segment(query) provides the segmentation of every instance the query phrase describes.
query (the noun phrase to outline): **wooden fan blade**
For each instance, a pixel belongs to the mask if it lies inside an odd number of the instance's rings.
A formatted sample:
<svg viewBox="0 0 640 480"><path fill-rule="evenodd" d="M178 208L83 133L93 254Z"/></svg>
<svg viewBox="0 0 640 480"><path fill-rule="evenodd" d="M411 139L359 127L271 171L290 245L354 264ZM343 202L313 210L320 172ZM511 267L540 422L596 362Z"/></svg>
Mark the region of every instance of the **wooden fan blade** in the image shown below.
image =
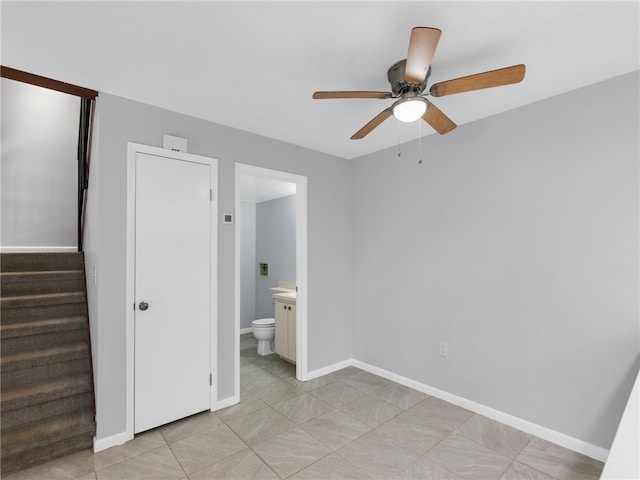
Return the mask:
<svg viewBox="0 0 640 480"><path fill-rule="evenodd" d="M411 34L404 76L405 81L412 84L420 84L424 82L430 66L436 48L442 32L439 29L426 27L413 27Z"/></svg>
<svg viewBox="0 0 640 480"><path fill-rule="evenodd" d="M392 108L387 108L375 117L357 132L351 137L352 140L361 139L363 138L390 116L392 115Z"/></svg>
<svg viewBox="0 0 640 480"><path fill-rule="evenodd" d="M389 92L365 91L319 91L313 93L312 99L348 99L352 98L375 99L384 99L391 98L392 94Z"/></svg>
<svg viewBox="0 0 640 480"><path fill-rule="evenodd" d="M457 125L442 112L430 102L427 100L428 106L427 110L422 117L432 128L442 135L447 133L455 129Z"/></svg>
<svg viewBox="0 0 640 480"><path fill-rule="evenodd" d="M521 64L513 66L486 72L437 83L430 88L431 95L437 97L488 88L516 83L523 80L525 73L525 65Z"/></svg>

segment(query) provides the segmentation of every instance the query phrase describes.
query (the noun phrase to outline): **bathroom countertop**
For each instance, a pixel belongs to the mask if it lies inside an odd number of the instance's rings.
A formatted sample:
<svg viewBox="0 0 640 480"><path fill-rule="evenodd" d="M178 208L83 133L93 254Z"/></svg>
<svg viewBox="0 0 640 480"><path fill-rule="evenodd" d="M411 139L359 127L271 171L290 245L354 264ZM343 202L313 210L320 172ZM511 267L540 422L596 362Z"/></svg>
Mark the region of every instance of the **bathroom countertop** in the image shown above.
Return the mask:
<svg viewBox="0 0 640 480"><path fill-rule="evenodd" d="M290 291L285 291L273 294L273 298L277 300L280 300L291 301L295 302L297 298L297 292L289 290Z"/></svg>

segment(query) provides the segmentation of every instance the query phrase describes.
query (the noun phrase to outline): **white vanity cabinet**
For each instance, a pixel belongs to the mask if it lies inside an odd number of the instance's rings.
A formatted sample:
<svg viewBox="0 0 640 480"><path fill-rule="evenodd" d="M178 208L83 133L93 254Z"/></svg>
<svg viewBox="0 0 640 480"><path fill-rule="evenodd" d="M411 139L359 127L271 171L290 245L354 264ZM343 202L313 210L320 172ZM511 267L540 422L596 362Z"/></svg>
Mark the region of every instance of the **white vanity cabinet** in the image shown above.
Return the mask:
<svg viewBox="0 0 640 480"><path fill-rule="evenodd" d="M275 314L275 352L282 358L292 363L296 364L296 306L295 299L291 298L282 298L286 296L274 294Z"/></svg>

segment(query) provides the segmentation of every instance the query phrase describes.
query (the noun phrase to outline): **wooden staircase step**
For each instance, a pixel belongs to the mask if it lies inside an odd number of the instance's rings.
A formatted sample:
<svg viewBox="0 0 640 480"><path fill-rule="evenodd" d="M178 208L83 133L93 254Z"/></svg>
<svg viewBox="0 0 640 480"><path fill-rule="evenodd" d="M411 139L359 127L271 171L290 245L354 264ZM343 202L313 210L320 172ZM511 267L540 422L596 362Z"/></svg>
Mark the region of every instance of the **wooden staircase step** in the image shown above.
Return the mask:
<svg viewBox="0 0 640 480"><path fill-rule="evenodd" d="M77 292L73 292L49 294L25 295L6 297L0 297L0 308L2 316L2 325L13 323L25 322L74 316L84 316L87 314L86 307L86 295L83 290Z"/></svg>
<svg viewBox="0 0 640 480"><path fill-rule="evenodd" d="M12 324L4 324L0 325L0 336L2 339L9 338L43 334L78 329L84 329L86 326L87 318L84 316L67 317L43 320L30 321Z"/></svg>
<svg viewBox="0 0 640 480"><path fill-rule="evenodd" d="M84 258L82 253L74 252L63 252L50 253L44 252L38 252L34 253L20 253L2 254L0 257L0 269L2 272L31 271L73 270L82 270L84 267Z"/></svg>
<svg viewBox="0 0 640 480"><path fill-rule="evenodd" d="M91 390L90 379L89 375L84 374L65 377L49 382L17 387L3 390L1 398L1 409L3 417L9 411L30 406L39 403L43 403L87 392Z"/></svg>
<svg viewBox="0 0 640 480"><path fill-rule="evenodd" d="M19 353L8 355L2 355L0 362L0 366L2 374L8 371L33 367L67 361L80 358L88 358L89 345L85 343L79 343L30 352Z"/></svg>
<svg viewBox="0 0 640 480"><path fill-rule="evenodd" d="M37 307L73 303L82 303L85 299L85 294L80 290L75 292L52 293L46 294L20 295L14 296L4 296L0 298L0 307L3 311L8 309Z"/></svg>
<svg viewBox="0 0 640 480"><path fill-rule="evenodd" d="M71 375L87 374L90 375L91 367L90 360L87 356L84 356L57 363L45 363L27 368L8 370L4 370L0 376L0 383L2 391L9 389L32 384L39 382L45 382Z"/></svg>
<svg viewBox="0 0 640 480"><path fill-rule="evenodd" d="M2 296L10 296L80 291L84 289L85 276L83 270L61 270L63 271L11 272L0 272L0 285Z"/></svg>
<svg viewBox="0 0 640 480"><path fill-rule="evenodd" d="M33 422L28 425L21 425L15 428L4 431L2 435L1 456L2 474L6 475L12 472L77 451L91 448L95 427L94 416L91 409L84 409L73 415L65 414Z"/></svg>
<svg viewBox="0 0 640 480"><path fill-rule="evenodd" d="M68 329L33 335L29 335L10 337L1 339L2 355L11 355L17 353L23 353L32 352L42 349L46 349L79 343L83 343L87 344L89 341L88 331L85 327L84 329Z"/></svg>
<svg viewBox="0 0 640 480"><path fill-rule="evenodd" d="M93 406L93 399L92 392L88 391L86 392L60 398L42 403L38 403L28 406L12 410L3 411L0 421L2 431L38 420L64 414L70 415L74 415L81 410Z"/></svg>

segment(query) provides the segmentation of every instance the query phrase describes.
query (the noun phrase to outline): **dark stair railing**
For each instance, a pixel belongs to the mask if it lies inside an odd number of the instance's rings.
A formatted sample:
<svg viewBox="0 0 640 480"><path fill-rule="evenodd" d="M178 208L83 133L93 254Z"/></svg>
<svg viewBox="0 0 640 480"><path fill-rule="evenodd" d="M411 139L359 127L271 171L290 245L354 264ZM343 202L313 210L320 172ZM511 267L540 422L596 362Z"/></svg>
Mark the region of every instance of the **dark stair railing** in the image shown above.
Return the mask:
<svg viewBox="0 0 640 480"><path fill-rule="evenodd" d="M78 143L78 223L77 244L79 253L83 251L83 235L89 173L94 105L98 95L97 91L78 86L41 76L4 66L0 66L0 76L9 79L45 88L80 97L81 101Z"/></svg>
<svg viewBox="0 0 640 480"><path fill-rule="evenodd" d="M79 253L83 251L84 224L85 220L86 204L89 176L89 172L92 132L93 116L94 110L93 106L94 100L86 98L81 98L81 103L79 123L78 144L78 218L77 244Z"/></svg>

